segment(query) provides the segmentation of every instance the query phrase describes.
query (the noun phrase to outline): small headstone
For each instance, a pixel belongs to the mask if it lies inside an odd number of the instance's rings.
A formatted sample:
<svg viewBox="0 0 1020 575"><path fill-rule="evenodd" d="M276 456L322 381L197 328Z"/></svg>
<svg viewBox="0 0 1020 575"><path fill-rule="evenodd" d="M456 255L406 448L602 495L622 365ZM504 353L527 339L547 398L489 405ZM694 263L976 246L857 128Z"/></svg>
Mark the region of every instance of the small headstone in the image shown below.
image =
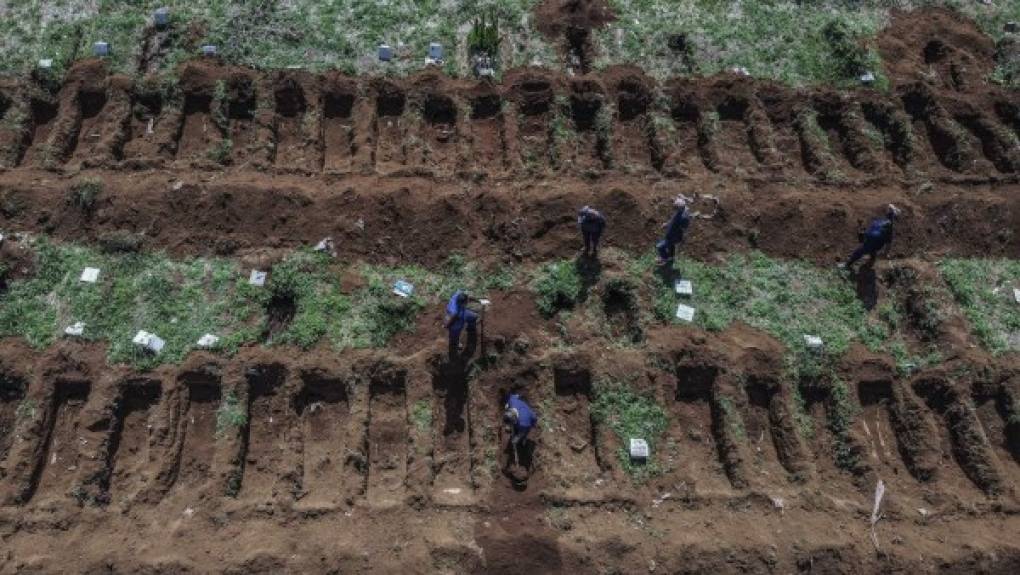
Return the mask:
<svg viewBox="0 0 1020 575"><path fill-rule="evenodd" d="M861 84L867 86L873 85L876 80L874 73L870 71L867 71L859 77Z"/></svg>
<svg viewBox="0 0 1020 575"><path fill-rule="evenodd" d="M153 21L155 26L160 29L166 28L169 24L170 16L169 8L162 7L155 10L153 14Z"/></svg>
<svg viewBox="0 0 1020 575"><path fill-rule="evenodd" d="M42 69L50 69L53 64L53 59L40 59L38 62L38 67Z"/></svg>
<svg viewBox="0 0 1020 575"><path fill-rule="evenodd" d="M380 61L384 62L388 62L392 60L393 56L393 51L392 47L386 44L380 44L378 47L378 57Z"/></svg>
<svg viewBox="0 0 1020 575"><path fill-rule="evenodd" d="M640 461L644 461L648 459L650 452L649 445L645 439L635 438L630 438L629 443L629 452L632 460Z"/></svg>
<svg viewBox="0 0 1020 575"><path fill-rule="evenodd" d="M216 346L219 341L219 337L212 334L205 334L198 340L197 345L199 348L206 349L210 349Z"/></svg>
<svg viewBox="0 0 1020 575"><path fill-rule="evenodd" d="M335 257L335 246L332 237L327 237L323 239L314 247L314 251L319 252L330 254L331 256Z"/></svg>
<svg viewBox="0 0 1020 575"><path fill-rule="evenodd" d="M821 349L823 346L823 340L819 336L809 335L804 335L803 337L806 346L810 349Z"/></svg>
<svg viewBox="0 0 1020 575"><path fill-rule="evenodd" d="M96 283L100 271L98 268L86 267L83 271L80 277L80 282L91 283Z"/></svg>
<svg viewBox="0 0 1020 575"><path fill-rule="evenodd" d="M217 45L203 45L201 48L201 52L203 56L211 57L217 54Z"/></svg>
<svg viewBox="0 0 1020 575"><path fill-rule="evenodd" d="M5 238L5 237L3 233L0 233L0 244L1 246L3 242Z"/></svg>
<svg viewBox="0 0 1020 575"><path fill-rule="evenodd" d="M77 322L72 325L67 327L66 327L64 331L65 335L73 337L78 337L82 336L84 331L85 325L83 322Z"/></svg>
<svg viewBox="0 0 1020 575"><path fill-rule="evenodd" d="M484 299L484 298L479 300L479 302L482 306L487 308L491 303L492 302L488 299Z"/></svg>
<svg viewBox="0 0 1020 575"><path fill-rule="evenodd" d="M730 72L737 75L742 76L750 76L749 70L745 67L739 66L730 68Z"/></svg>
<svg viewBox="0 0 1020 575"><path fill-rule="evenodd" d="M675 290L677 294L684 296L689 296L693 294L693 289L692 282L688 280L677 280L675 283Z"/></svg>
<svg viewBox="0 0 1020 575"><path fill-rule="evenodd" d="M1020 303L1020 289L1016 288L1015 287L1013 291L1014 295L1014 298L1017 303ZM2 235L0 235L0 241L2 241Z"/></svg>
<svg viewBox="0 0 1020 575"><path fill-rule="evenodd" d="M109 44L106 42L95 42L93 46L93 52L94 56L99 57L105 57L109 55Z"/></svg>
<svg viewBox="0 0 1020 575"><path fill-rule="evenodd" d="M414 286L408 282L403 280L399 280L394 283L393 289L393 293L401 297L409 297L413 294L414 290Z"/></svg>
<svg viewBox="0 0 1020 575"><path fill-rule="evenodd" d="M1004 25L1004 31L1008 33L1015 33L1020 32L1020 24L1016 21L1007 21Z"/></svg>
<svg viewBox="0 0 1020 575"><path fill-rule="evenodd" d="M264 286L267 278L267 272L263 271L256 270L252 270L250 274L249 280L249 284L258 287Z"/></svg>
<svg viewBox="0 0 1020 575"><path fill-rule="evenodd" d="M132 342L136 345L154 353L160 353L165 346L165 341L154 334L141 330L135 335Z"/></svg>
<svg viewBox="0 0 1020 575"><path fill-rule="evenodd" d="M434 42L430 43L428 51L428 57L432 60L438 62L443 60L443 46L438 43Z"/></svg>
<svg viewBox="0 0 1020 575"><path fill-rule="evenodd" d="M678 304L677 312L676 313L676 317L681 320L687 322L692 322L695 314L695 308L682 304Z"/></svg>

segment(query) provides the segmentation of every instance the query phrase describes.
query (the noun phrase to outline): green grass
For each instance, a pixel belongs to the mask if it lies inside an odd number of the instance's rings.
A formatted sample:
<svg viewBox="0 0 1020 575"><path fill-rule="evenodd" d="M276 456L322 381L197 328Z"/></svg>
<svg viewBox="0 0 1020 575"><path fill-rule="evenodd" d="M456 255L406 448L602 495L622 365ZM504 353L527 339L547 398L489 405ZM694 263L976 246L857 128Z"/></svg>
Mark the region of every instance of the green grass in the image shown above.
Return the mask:
<svg viewBox="0 0 1020 575"><path fill-rule="evenodd" d="M537 296L535 302L540 312L547 317L551 317L561 310L569 310L575 306L582 294L583 285L582 277L574 260L560 260L543 265L535 274L532 286Z"/></svg>
<svg viewBox="0 0 1020 575"><path fill-rule="evenodd" d="M860 407L852 400L850 389L847 384L838 379L832 379L830 393L830 407L828 415L828 424L834 440L834 454L837 466L847 470L854 470L859 463L857 453L852 447L850 441L850 431L856 418L860 412Z"/></svg>
<svg viewBox="0 0 1020 575"><path fill-rule="evenodd" d="M247 423L248 414L244 405L242 405L234 392L231 391L226 394L217 410L216 417L216 438L224 437L232 431L242 427Z"/></svg>
<svg viewBox="0 0 1020 575"><path fill-rule="evenodd" d="M682 301L696 309L694 325L712 331L719 331L738 321L770 333L793 350L804 349L803 335L808 334L822 336L827 354L840 356L854 340L862 342L875 350L889 337L888 327L879 321L869 319L865 309L857 298L852 284L834 270L820 268L804 262L771 258L759 253L730 255L716 266L688 259L680 259L676 265L682 276L693 282L694 295ZM654 316L661 321L679 323L675 318L676 306L682 300L674 293L672 285L665 285L651 273L654 268L654 255L648 254L630 264L631 272L649 282L654 291L652 305Z"/></svg>
<svg viewBox="0 0 1020 575"><path fill-rule="evenodd" d="M395 268L367 265L357 267L367 284L349 295L341 292L340 279L347 268L328 256L306 249L298 250L273 267L267 285L261 288L248 285L248 270L226 259L202 258L175 261L160 253L136 253L132 250L86 248L38 239L32 244L36 254L36 275L9 283L9 289L0 296L0 336L20 336L34 347L46 347L60 337L65 327L79 321L85 323L84 339L109 342L109 361L148 368L164 363L177 363L195 347L199 337L209 332L221 337L219 349L230 354L240 346L263 342L262 337L268 326L267 307L274 298L292 300L295 310L290 322L264 342L272 345L285 344L308 348L324 340L337 348L384 346L398 332L412 328L420 311L427 305L442 306L457 288L484 297L489 289L507 289L515 282L512 268L485 269L456 255L434 272L417 266ZM141 352L130 342L138 329L154 333L166 341L166 346L159 356ZM396 279L406 279L416 285L415 296L405 299L391 294L391 286ZM99 282L91 285L78 280L84 267L100 268Z"/></svg>
<svg viewBox="0 0 1020 575"><path fill-rule="evenodd" d="M414 424L416 429L420 432L426 432L431 429L433 418L431 402L426 399L416 401L412 408L411 419Z"/></svg>
<svg viewBox="0 0 1020 575"><path fill-rule="evenodd" d="M591 414L596 421L609 427L616 435L620 441L621 447L618 454L622 465L626 471L639 480L645 479L657 473L660 469L657 461L655 448L661 435L667 428L668 418L663 408L652 398L641 395L622 383L614 382L600 382L595 387L595 398L591 405ZM650 448L650 456L646 464L634 466L629 455L629 441L632 438L646 439Z"/></svg>
<svg viewBox="0 0 1020 575"><path fill-rule="evenodd" d="M1004 259L947 259L938 264L942 275L967 319L975 335L987 349L996 354L1020 350L1020 304L1014 300L1013 289L1020 288L1020 261Z"/></svg>

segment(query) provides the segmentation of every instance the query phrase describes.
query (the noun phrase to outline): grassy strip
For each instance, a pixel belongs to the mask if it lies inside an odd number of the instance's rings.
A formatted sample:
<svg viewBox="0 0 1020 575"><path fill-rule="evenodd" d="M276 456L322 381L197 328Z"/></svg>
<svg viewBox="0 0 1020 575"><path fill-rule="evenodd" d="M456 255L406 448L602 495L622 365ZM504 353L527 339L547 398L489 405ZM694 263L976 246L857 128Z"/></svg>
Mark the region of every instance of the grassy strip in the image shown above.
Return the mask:
<svg viewBox="0 0 1020 575"><path fill-rule="evenodd" d="M631 274L651 282L654 298L651 306L655 317L661 321L678 322L675 316L677 304L682 301L696 309L695 325L713 331L721 331L737 320L772 334L792 349L804 349L804 334L817 335L823 338L828 353L835 355L843 353L853 340L860 341L875 350L889 337L888 325L869 319L850 282L833 270L819 268L808 263L771 258L759 253L730 255L717 266L687 259L680 260L677 266L683 277L693 282L693 296L682 300L675 295L672 285L665 285L653 276L654 256L650 254L629 263Z"/></svg>
<svg viewBox="0 0 1020 575"><path fill-rule="evenodd" d="M367 282L353 293L342 293L340 279L348 269L324 254L302 249L274 266L265 287L249 286L247 271L228 260L203 258L175 261L162 254L105 253L93 248L60 244L35 239L36 272L33 277L12 282L0 298L0 336L21 336L36 348L51 345L69 324L84 322L84 339L109 341L109 360L142 368L181 361L205 332L219 335L221 350L229 353L244 345L258 343L295 345L306 349L325 339L338 348L384 346L396 333L412 328L419 312L427 305L440 305L455 289L466 289L482 296L489 289L508 289L514 282L513 270L505 268L489 274L460 257L451 257L442 268L433 272L417 266L397 268L364 265L357 269ZM292 303L295 314L285 326L270 334L267 309L280 300ZM130 342L138 330L153 332L167 342L160 356L144 353ZM416 287L414 297L404 299L390 293L395 279L411 281ZM80 282L80 275L87 266L101 269L97 284Z"/></svg>
<svg viewBox="0 0 1020 575"><path fill-rule="evenodd" d="M642 480L656 474L661 470L657 461L655 448L659 438L668 426L668 418L663 408L654 399L639 394L625 385L617 382L601 382L595 386L595 398L590 407L592 416L598 422L609 427L617 436L622 446L618 453L622 467L636 479ZM631 438L646 439L650 448L650 456L647 462L641 465L635 465L631 460L629 453L629 442Z"/></svg>
<svg viewBox="0 0 1020 575"><path fill-rule="evenodd" d="M972 330L986 348L996 354L1012 350L1020 350L1020 304L1014 298L1013 290L1020 287L1020 261L1004 259L946 259L939 264L939 270L970 323Z"/></svg>

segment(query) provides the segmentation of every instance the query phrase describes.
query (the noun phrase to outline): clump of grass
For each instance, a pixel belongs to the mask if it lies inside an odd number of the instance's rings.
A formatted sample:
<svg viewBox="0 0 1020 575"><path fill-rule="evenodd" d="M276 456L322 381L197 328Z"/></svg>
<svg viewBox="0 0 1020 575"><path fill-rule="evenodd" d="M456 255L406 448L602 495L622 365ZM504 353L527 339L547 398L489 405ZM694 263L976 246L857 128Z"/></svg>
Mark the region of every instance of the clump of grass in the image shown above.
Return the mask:
<svg viewBox="0 0 1020 575"><path fill-rule="evenodd" d="M431 428L433 421L432 407L430 401L426 399L422 399L415 402L412 409L411 419L414 424L416 429L420 432L426 432Z"/></svg>
<svg viewBox="0 0 1020 575"><path fill-rule="evenodd" d="M852 400L849 385L837 378L832 380L830 388L830 404L828 414L828 424L834 440L834 453L836 464L843 469L850 471L856 470L860 463L859 454L852 444L850 438L850 431L856 418L860 412L860 407Z"/></svg>
<svg viewBox="0 0 1020 575"><path fill-rule="evenodd" d="M533 283L533 288L537 294L536 303L540 312L548 318L562 310L572 309L582 294L583 285L581 276L574 262L570 260L562 260L544 265L538 270Z"/></svg>
<svg viewBox="0 0 1020 575"><path fill-rule="evenodd" d="M78 182L72 185L68 193L68 204L78 209L84 214L88 216L92 215L95 209L97 200L103 190L103 184L99 179L89 178Z"/></svg>
<svg viewBox="0 0 1020 575"><path fill-rule="evenodd" d="M226 165L230 164L233 147L232 139L224 138L209 148L207 152L207 157L212 161L222 165Z"/></svg>
<svg viewBox="0 0 1020 575"><path fill-rule="evenodd" d="M1007 259L946 259L939 264L939 268L953 295L967 318L974 333L984 346L995 354L1020 349L1020 305L1014 300L1013 289L1020 288L1020 261Z"/></svg>
<svg viewBox="0 0 1020 575"><path fill-rule="evenodd" d="M740 440L747 439L746 430L743 424L743 421L733 401L730 397L722 396L718 398L718 404L728 424L730 431L734 438Z"/></svg>
<svg viewBox="0 0 1020 575"><path fill-rule="evenodd" d="M229 391L225 395L216 413L216 437L219 438L225 437L233 431L242 427L247 423L248 416L246 407L241 404L237 396L233 391Z"/></svg>
<svg viewBox="0 0 1020 575"><path fill-rule="evenodd" d="M667 429L668 419L663 408L653 399L640 394L624 384L616 382L608 382L595 386L595 398L591 405L591 413L595 421L607 426L615 433L622 445L619 451L620 460L624 469L636 479L643 480L661 471L656 461L655 447L661 434ZM632 437L647 440L651 451L648 462L638 467L632 463L629 454L629 442Z"/></svg>

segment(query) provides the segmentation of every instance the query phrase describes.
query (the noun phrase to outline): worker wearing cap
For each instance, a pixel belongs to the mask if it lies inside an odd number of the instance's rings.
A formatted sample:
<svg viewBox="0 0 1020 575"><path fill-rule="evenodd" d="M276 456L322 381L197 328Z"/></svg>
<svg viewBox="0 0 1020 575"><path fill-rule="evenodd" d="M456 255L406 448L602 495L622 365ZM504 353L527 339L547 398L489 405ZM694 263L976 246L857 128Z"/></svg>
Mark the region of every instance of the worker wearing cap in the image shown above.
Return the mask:
<svg viewBox="0 0 1020 575"><path fill-rule="evenodd" d="M893 238L893 225L900 213L900 209L893 204L889 204L884 218L877 218L873 219L865 232L861 235L862 243L850 256L846 263L839 267L849 270L864 255L869 255L872 261L877 258L878 252L884 249L887 253Z"/></svg>
<svg viewBox="0 0 1020 575"><path fill-rule="evenodd" d="M505 404L504 415L504 422L510 435L510 446L514 451L516 460L516 450L522 447L527 440L528 434L537 422L537 417L528 404L516 393L512 393Z"/></svg>
<svg viewBox="0 0 1020 575"><path fill-rule="evenodd" d="M466 326L469 340L476 335L478 314L467 307L469 302L477 302L482 303L478 299L471 297L465 292L461 290L457 290L450 299L446 308L446 312L443 324L449 333L449 347L451 359L458 354L461 333Z"/></svg>
<svg viewBox="0 0 1020 575"><path fill-rule="evenodd" d="M584 256L598 258L598 245L606 223L604 216L596 210L586 205L579 210L578 215L578 225L583 237L584 245Z"/></svg>
<svg viewBox="0 0 1020 575"><path fill-rule="evenodd" d="M690 224L691 220L691 216L688 209L687 200L683 195L678 195L674 201L674 206L676 211L670 221L663 226L666 230L664 237L656 245L657 252L659 257L658 264L661 265L671 264L675 256L675 249L676 245L682 242L686 231Z"/></svg>

